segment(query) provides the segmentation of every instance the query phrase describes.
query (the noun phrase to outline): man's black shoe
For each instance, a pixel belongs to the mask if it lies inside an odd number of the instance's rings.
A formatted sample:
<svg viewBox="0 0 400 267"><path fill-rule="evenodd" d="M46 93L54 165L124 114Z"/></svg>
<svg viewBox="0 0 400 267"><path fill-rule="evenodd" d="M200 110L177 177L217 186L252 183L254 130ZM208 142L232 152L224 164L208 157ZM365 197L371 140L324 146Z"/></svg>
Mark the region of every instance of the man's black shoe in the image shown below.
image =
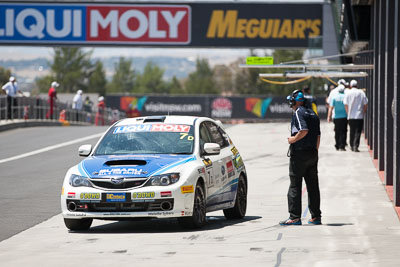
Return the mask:
<svg viewBox="0 0 400 267"><path fill-rule="evenodd" d="M360 152L358 148L354 148L354 152Z"/></svg>

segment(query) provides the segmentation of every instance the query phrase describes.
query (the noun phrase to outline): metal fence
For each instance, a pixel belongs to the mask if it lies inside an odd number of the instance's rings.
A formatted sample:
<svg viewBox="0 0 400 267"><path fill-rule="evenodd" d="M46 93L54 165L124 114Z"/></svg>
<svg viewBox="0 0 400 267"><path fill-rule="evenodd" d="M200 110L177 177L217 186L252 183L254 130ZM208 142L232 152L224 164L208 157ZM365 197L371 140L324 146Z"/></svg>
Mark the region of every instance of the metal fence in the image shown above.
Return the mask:
<svg viewBox="0 0 400 267"><path fill-rule="evenodd" d="M50 104L46 99L30 97L16 97L7 99L7 96L0 96L0 120L4 122L16 120L48 120L64 122L83 123L103 125L109 125L118 120L125 117L125 113L117 110L118 109L105 108L104 112L98 112L97 109L92 110L91 107L85 106L83 110L78 110L74 109L69 105L59 102L55 103L52 115L50 112Z"/></svg>

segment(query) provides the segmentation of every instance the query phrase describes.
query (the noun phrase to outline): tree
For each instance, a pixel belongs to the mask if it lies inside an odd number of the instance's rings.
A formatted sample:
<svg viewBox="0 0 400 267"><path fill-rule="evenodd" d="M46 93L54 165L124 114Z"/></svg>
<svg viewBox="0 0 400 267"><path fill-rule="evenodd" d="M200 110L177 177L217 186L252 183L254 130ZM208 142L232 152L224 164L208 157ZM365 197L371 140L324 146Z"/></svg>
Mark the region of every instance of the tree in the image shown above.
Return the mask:
<svg viewBox="0 0 400 267"><path fill-rule="evenodd" d="M119 61L119 62L115 64L115 72L112 78L112 80L108 87L108 92L117 92L130 93L134 91L134 87L136 79L136 74L132 67L132 60L126 59L120 56Z"/></svg>
<svg viewBox="0 0 400 267"><path fill-rule="evenodd" d="M216 83L217 88L221 90L224 95L230 95L233 93L234 89L233 73L229 66L221 65L217 65L216 67L215 65L213 72L214 72L214 76Z"/></svg>
<svg viewBox="0 0 400 267"><path fill-rule="evenodd" d="M214 79L214 74L208 63L208 59L196 59L196 69L194 72L190 73L188 78L185 83L185 90L187 93L198 94L219 94L220 92L219 88L217 88Z"/></svg>
<svg viewBox="0 0 400 267"><path fill-rule="evenodd" d="M35 84L36 84L35 93L44 92L42 93L47 93L50 87L52 82L55 80L53 76L51 75L46 75L46 76L39 78L36 79ZM57 91L59 91L58 89L57 87Z"/></svg>
<svg viewBox="0 0 400 267"><path fill-rule="evenodd" d="M180 81L174 76L171 81L167 84L168 90L170 94L184 94L185 92Z"/></svg>
<svg viewBox="0 0 400 267"><path fill-rule="evenodd" d="M54 48L54 59L52 64L50 65L53 78L61 85L58 89L61 92L67 92L69 93L77 91L79 89L86 90L88 85L88 81L92 67L90 59L92 52L84 52L82 48L72 47L65 47L61 48Z"/></svg>
<svg viewBox="0 0 400 267"><path fill-rule="evenodd" d="M156 65L150 61L146 64L146 65L142 74L138 75L137 80L137 91L141 93L168 93L168 89L166 83L164 82L162 78L163 78L164 70L163 70Z"/></svg>
<svg viewBox="0 0 400 267"><path fill-rule="evenodd" d="M106 89L107 81L105 76L105 72L102 64L101 61L96 61L95 66L93 71L90 75L89 79L88 92L94 92L98 93L103 96L106 95Z"/></svg>
<svg viewBox="0 0 400 267"><path fill-rule="evenodd" d="M0 67L0 85L3 85L8 82L11 75L11 71L8 69L6 69L2 67Z"/></svg>

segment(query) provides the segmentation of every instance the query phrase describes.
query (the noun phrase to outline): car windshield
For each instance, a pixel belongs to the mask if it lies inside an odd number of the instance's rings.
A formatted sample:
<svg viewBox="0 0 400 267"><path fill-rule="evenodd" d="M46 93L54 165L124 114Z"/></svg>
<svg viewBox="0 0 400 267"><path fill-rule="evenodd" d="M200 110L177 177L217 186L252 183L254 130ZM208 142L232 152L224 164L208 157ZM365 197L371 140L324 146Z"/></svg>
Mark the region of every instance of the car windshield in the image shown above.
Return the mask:
<svg viewBox="0 0 400 267"><path fill-rule="evenodd" d="M194 146L194 134L193 126L178 124L133 124L135 125L119 126L115 126L109 130L98 146L94 154L95 155L138 154L192 154Z"/></svg>

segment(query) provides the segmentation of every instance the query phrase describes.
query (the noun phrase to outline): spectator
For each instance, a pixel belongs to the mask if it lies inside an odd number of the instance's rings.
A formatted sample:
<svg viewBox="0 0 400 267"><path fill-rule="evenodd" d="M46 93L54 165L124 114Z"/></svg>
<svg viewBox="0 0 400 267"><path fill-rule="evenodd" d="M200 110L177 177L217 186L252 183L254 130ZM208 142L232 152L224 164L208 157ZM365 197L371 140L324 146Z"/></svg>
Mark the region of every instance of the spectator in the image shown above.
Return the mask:
<svg viewBox="0 0 400 267"><path fill-rule="evenodd" d="M339 93L338 90L340 89L338 89L340 85L344 85L342 86L346 87L346 83L347 83L344 79L340 79L338 82L338 86L332 90L329 94L329 95L327 99L327 103L330 105L331 102L334 96L335 96ZM335 113L334 109L332 112L332 116L334 117L334 111ZM346 88L345 91L346 93Z"/></svg>
<svg viewBox="0 0 400 267"><path fill-rule="evenodd" d="M93 103L90 99L89 96L86 96L84 103L84 109L85 111L90 113L91 112L92 112Z"/></svg>
<svg viewBox="0 0 400 267"><path fill-rule="evenodd" d="M46 119L54 119L53 117L54 113L54 109L57 98L56 88L60 86L59 85L56 81L52 81L51 86L48 92L48 96L49 110L46 115Z"/></svg>
<svg viewBox="0 0 400 267"><path fill-rule="evenodd" d="M12 75L9 79L9 82L4 85L3 85L2 89L5 93L7 96L7 119L13 119L14 117L14 109L17 105L16 97L18 93L22 95L22 91L19 90L16 82L16 78Z"/></svg>
<svg viewBox="0 0 400 267"><path fill-rule="evenodd" d="M73 99L72 108L73 109L76 111L76 121L79 121L79 114L82 109L83 105L83 101L82 96L83 92L82 90L78 90L76 94Z"/></svg>
<svg viewBox="0 0 400 267"><path fill-rule="evenodd" d="M304 104L302 105L306 108L311 109L318 115L317 107L316 103L316 99L315 98L311 93L310 87L306 86L308 87L303 88L304 100Z"/></svg>
<svg viewBox="0 0 400 267"><path fill-rule="evenodd" d="M98 99L97 109L98 108L96 115L95 121L95 125L99 125L100 122L103 127L105 125L104 120L105 106L104 97L102 96L101 95Z"/></svg>
<svg viewBox="0 0 400 267"><path fill-rule="evenodd" d="M345 93L345 96L343 102L344 103L350 128L350 144L351 150L355 152L359 152L359 146L361 133L363 129L363 120L364 114L367 109L368 99L362 89L358 89L358 85L356 80L352 80L350 84L351 87L349 91Z"/></svg>
<svg viewBox="0 0 400 267"><path fill-rule="evenodd" d="M335 146L336 150L345 151L346 140L347 132L347 114L343 103L345 87L341 84L338 88L339 93L332 98L328 112L328 117L327 119L330 123L332 116L333 110L335 111L335 115L333 116L333 120L335 127Z"/></svg>

